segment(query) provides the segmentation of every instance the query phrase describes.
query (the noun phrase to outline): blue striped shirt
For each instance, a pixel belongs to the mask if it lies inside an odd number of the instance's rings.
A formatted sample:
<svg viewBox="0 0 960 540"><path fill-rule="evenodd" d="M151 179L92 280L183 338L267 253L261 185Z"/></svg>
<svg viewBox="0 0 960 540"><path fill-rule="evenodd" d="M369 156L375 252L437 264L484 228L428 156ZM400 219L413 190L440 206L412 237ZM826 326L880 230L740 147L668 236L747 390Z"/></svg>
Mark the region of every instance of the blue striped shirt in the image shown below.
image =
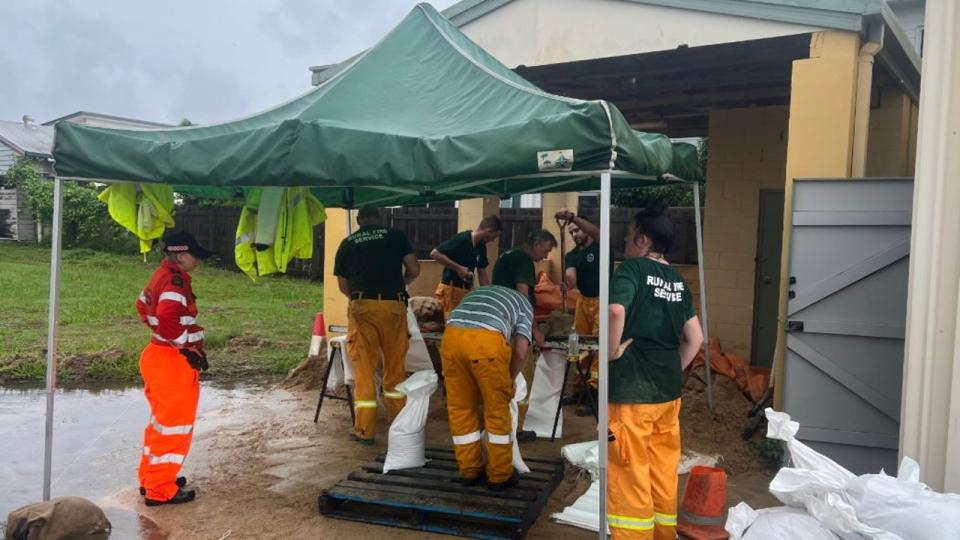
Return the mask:
<svg viewBox="0 0 960 540"><path fill-rule="evenodd" d="M508 342L518 333L532 342L533 309L529 301L514 289L497 285L491 285L472 290L451 313L446 325L462 328L476 328L500 332Z"/></svg>

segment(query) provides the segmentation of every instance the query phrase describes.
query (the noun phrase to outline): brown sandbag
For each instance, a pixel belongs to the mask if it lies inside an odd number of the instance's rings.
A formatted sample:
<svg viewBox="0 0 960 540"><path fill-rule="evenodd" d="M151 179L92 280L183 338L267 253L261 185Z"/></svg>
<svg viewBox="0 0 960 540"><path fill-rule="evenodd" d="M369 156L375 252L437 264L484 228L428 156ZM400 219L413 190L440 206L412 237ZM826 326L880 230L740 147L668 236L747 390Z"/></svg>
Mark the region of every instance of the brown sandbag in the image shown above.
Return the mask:
<svg viewBox="0 0 960 540"><path fill-rule="evenodd" d="M30 504L9 512L5 533L5 540L99 540L108 538L112 526L101 509L93 503L81 497L58 497L48 501Z"/></svg>
<svg viewBox="0 0 960 540"><path fill-rule="evenodd" d="M538 323L548 320L554 311L562 311L563 301L563 297L560 285L555 283L551 280L546 272L540 272L537 277L537 281L534 292L536 296L535 319ZM574 313L579 292L575 290L572 290L567 292L567 312Z"/></svg>

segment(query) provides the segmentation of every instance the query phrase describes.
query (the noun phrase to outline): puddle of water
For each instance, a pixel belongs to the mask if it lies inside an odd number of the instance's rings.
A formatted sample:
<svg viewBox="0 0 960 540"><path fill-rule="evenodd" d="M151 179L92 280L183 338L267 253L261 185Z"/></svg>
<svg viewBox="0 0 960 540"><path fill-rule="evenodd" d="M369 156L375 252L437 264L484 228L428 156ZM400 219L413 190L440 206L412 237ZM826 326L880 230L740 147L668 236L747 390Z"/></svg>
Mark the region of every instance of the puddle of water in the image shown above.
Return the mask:
<svg viewBox="0 0 960 540"><path fill-rule="evenodd" d="M143 429L149 418L149 409L140 387L90 387L81 389L58 389L55 401L51 493L53 497L69 495L82 496L104 507L115 527L114 538L139 538L157 540L165 537L155 524L143 522L136 513L110 505L109 496L121 490L136 487ZM42 387L0 387L0 477L0 522L14 509L42 499L46 394ZM204 385L201 390L198 416L236 400L246 399L252 392L261 392L261 387L238 385ZM190 474L189 457L184 474Z"/></svg>

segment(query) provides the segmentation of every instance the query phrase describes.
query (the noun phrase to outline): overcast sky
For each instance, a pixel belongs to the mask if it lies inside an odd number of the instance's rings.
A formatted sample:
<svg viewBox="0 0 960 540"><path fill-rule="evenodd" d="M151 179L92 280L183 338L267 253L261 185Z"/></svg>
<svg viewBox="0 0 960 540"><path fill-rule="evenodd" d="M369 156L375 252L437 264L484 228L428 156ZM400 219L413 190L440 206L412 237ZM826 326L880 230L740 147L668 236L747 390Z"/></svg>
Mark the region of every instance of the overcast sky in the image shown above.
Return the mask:
<svg viewBox="0 0 960 540"><path fill-rule="evenodd" d="M201 124L229 120L271 107L310 89L308 66L337 63L373 44L406 15L417 2L409 0L0 0L0 120L19 120L25 113L42 122L81 110L176 124L184 117ZM435 0L431 2L439 11L453 4L456 0Z"/></svg>

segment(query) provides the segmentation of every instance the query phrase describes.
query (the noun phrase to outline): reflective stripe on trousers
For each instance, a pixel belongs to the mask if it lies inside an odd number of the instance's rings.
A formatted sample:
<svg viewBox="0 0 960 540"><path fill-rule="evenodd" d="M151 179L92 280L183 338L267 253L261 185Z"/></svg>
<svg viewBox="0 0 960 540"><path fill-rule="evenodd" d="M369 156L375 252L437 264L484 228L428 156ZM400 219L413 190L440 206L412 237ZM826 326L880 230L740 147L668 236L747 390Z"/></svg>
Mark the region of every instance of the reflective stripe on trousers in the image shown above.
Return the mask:
<svg viewBox="0 0 960 540"><path fill-rule="evenodd" d="M624 516L608 514L607 517L608 525L612 528L617 528L642 531L649 531L654 529L655 517L645 518L633 518Z"/></svg>

